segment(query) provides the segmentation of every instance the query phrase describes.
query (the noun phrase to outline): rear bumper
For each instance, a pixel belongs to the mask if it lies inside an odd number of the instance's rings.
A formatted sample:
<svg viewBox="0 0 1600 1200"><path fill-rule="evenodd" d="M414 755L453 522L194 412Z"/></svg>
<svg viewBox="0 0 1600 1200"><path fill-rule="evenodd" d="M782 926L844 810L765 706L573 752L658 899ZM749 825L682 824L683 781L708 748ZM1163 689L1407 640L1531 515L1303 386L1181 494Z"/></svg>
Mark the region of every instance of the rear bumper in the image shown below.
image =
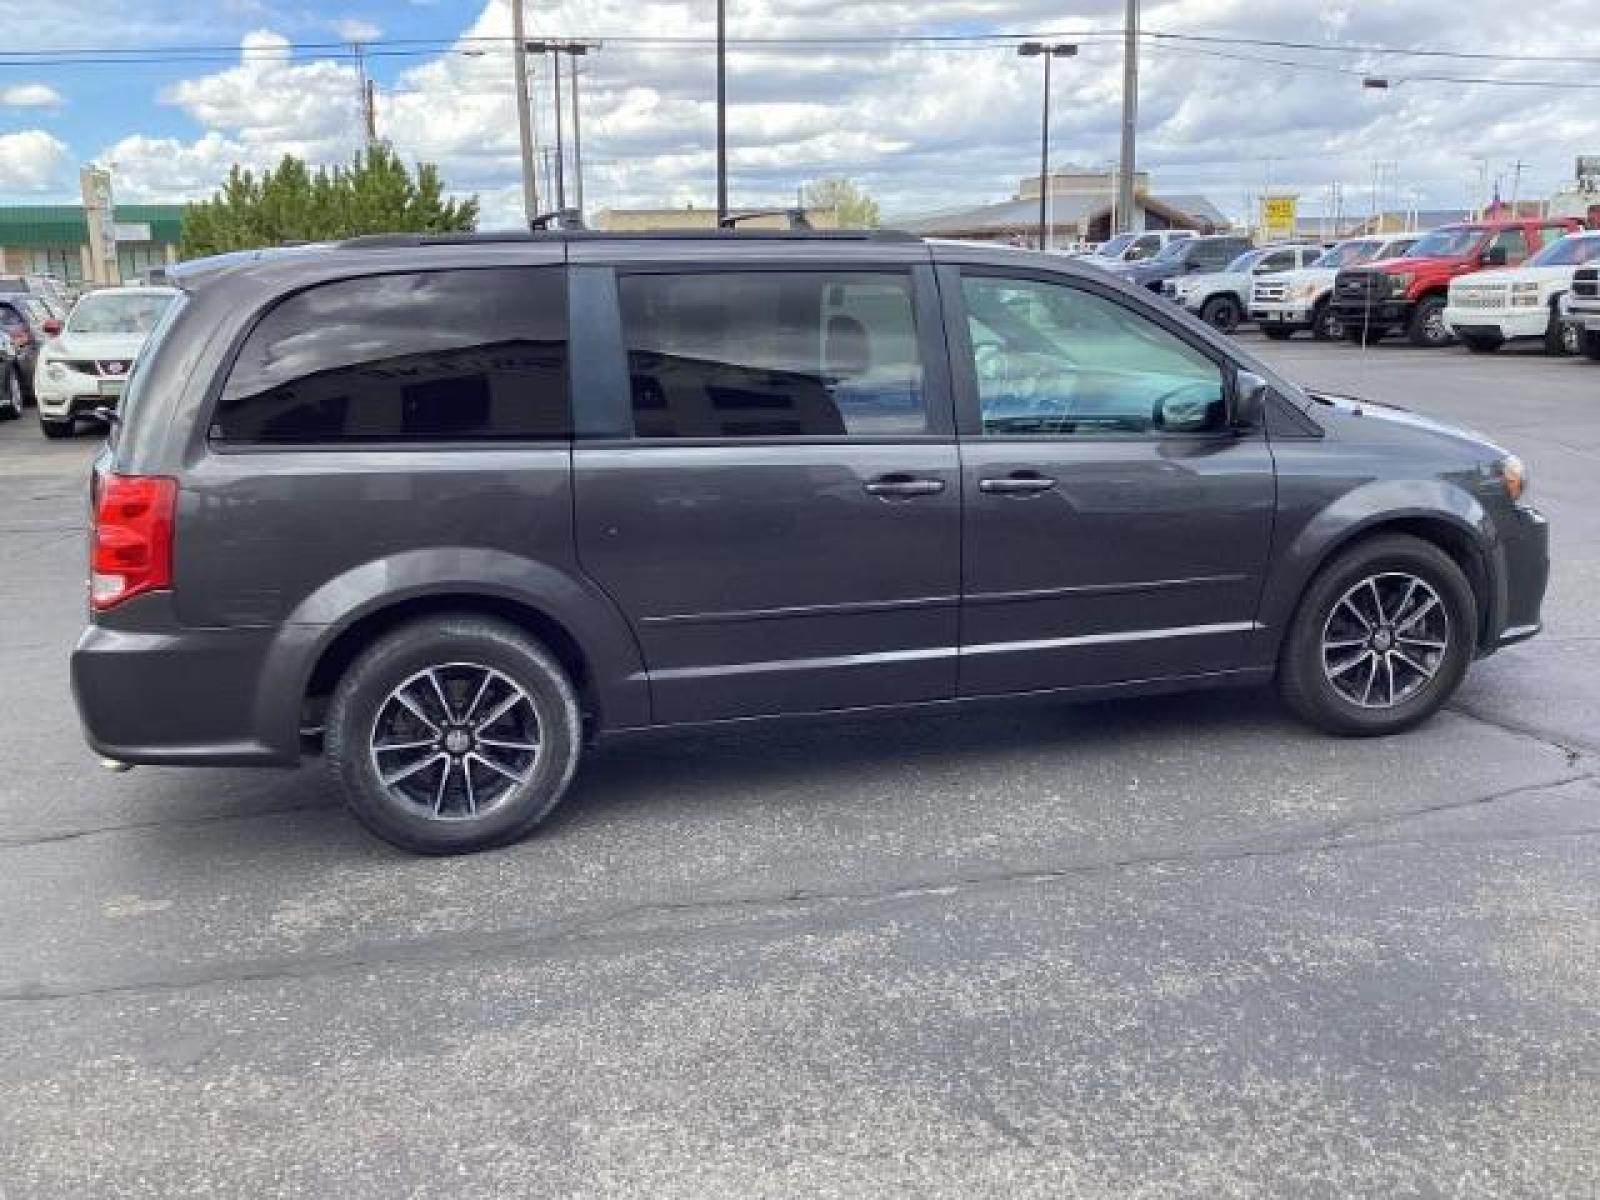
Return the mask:
<svg viewBox="0 0 1600 1200"><path fill-rule="evenodd" d="M302 657L314 644L318 628L172 630L149 633L91 624L82 635L71 657L72 689L87 741L102 756L133 764L293 765L300 758L298 686L283 687L287 676L296 678Z"/></svg>

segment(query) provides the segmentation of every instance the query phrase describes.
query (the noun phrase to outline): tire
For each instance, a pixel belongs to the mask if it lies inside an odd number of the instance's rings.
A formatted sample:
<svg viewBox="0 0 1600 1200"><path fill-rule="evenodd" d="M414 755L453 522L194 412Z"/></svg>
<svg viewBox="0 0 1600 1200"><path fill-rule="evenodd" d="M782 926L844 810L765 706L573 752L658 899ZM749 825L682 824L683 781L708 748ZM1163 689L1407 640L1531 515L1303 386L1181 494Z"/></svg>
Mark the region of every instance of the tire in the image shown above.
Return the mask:
<svg viewBox="0 0 1600 1200"><path fill-rule="evenodd" d="M1433 295L1419 301L1412 314L1407 331L1408 337L1413 345L1424 348L1440 348L1450 344L1455 339L1443 322L1442 315L1447 303L1445 296Z"/></svg>
<svg viewBox="0 0 1600 1200"><path fill-rule="evenodd" d="M1588 330L1583 330L1580 343L1582 353L1591 360L1600 361L1600 331Z"/></svg>
<svg viewBox="0 0 1600 1200"><path fill-rule="evenodd" d="M562 667L544 647L510 624L469 614L422 619L385 635L361 654L337 683L327 714L324 753L353 815L371 833L403 849L422 854L466 853L509 843L524 837L556 807L570 782L581 753L581 712L576 692ZM388 785L377 769L379 760L392 764Z"/></svg>
<svg viewBox="0 0 1600 1200"><path fill-rule="evenodd" d="M64 439L70 437L74 432L74 423L71 419L65 420L53 420L40 416L40 423L41 431L47 439Z"/></svg>
<svg viewBox="0 0 1600 1200"><path fill-rule="evenodd" d="M1344 335L1343 324L1327 300L1322 300L1313 311L1311 322L1311 329L1314 339L1320 341L1331 341L1340 340Z"/></svg>
<svg viewBox="0 0 1600 1200"><path fill-rule="evenodd" d="M1288 341L1292 336L1294 331L1293 327L1279 324L1264 324L1260 326L1262 333L1268 338L1275 341Z"/></svg>
<svg viewBox="0 0 1600 1200"><path fill-rule="evenodd" d="M1242 319L1242 308L1237 299L1230 295L1217 295L1205 301L1200 311L1200 318L1219 332L1230 334L1236 331Z"/></svg>
<svg viewBox="0 0 1600 1200"><path fill-rule="evenodd" d="M1575 327L1568 325L1562 321L1559 310L1552 306L1549 324L1543 339L1544 352L1550 355L1563 357L1577 353L1579 348Z"/></svg>
<svg viewBox="0 0 1600 1200"><path fill-rule="evenodd" d="M1328 732L1346 736L1375 736L1401 732L1429 718L1454 694L1474 656L1477 631L1477 603L1466 577L1451 557L1431 543L1407 535L1379 533L1344 550L1318 572L1304 592L1280 653L1278 685L1285 703L1307 722ZM1364 583L1379 580L1376 599ZM1344 606L1346 596L1357 606L1353 617ZM1368 703L1342 689L1360 692L1364 686ZM1376 621L1380 600L1388 622ZM1425 593L1431 593L1434 605L1423 604ZM1408 593L1409 579L1422 585ZM1387 642L1377 637L1387 627ZM1333 645L1324 648L1325 633Z"/></svg>
<svg viewBox="0 0 1600 1200"><path fill-rule="evenodd" d="M1491 335L1471 335L1463 334L1460 339L1470 352L1476 354L1486 354L1498 352L1504 346L1504 339L1500 337Z"/></svg>
<svg viewBox="0 0 1600 1200"><path fill-rule="evenodd" d="M0 380L0 420L15 420L23 415L25 405L23 395L22 383L19 370L12 362L5 367L3 376Z"/></svg>

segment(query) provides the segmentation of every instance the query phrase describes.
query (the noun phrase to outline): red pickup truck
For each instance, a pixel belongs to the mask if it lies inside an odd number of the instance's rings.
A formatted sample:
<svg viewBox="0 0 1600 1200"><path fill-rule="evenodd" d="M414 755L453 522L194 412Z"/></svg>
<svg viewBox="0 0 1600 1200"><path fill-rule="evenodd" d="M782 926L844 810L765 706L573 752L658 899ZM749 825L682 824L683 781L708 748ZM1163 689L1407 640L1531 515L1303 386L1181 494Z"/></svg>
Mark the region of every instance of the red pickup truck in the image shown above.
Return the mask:
<svg viewBox="0 0 1600 1200"><path fill-rule="evenodd" d="M1359 344L1373 341L1396 329L1404 330L1413 344L1425 347L1444 346L1454 338L1442 319L1451 279L1464 273L1517 265L1550 242L1585 226L1577 218L1473 221L1440 226L1423 237L1405 256L1342 270L1336 277L1331 302L1349 340Z"/></svg>

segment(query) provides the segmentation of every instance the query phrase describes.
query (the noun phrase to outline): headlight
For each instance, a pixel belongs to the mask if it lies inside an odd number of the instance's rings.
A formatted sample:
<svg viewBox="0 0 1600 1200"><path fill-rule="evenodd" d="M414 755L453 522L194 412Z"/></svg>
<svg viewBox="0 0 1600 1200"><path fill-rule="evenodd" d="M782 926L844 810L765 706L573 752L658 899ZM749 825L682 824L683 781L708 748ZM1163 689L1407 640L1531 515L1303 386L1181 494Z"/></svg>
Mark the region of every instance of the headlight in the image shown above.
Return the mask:
<svg viewBox="0 0 1600 1200"><path fill-rule="evenodd" d="M1525 493L1527 485L1527 475L1524 463L1516 455L1508 455L1495 463L1495 471L1502 483L1508 496L1513 503L1519 502Z"/></svg>
<svg viewBox="0 0 1600 1200"><path fill-rule="evenodd" d="M1528 307L1538 307L1540 303L1540 285L1536 282L1518 282L1512 284L1511 293L1511 306Z"/></svg>
<svg viewBox="0 0 1600 1200"><path fill-rule="evenodd" d="M1310 282L1296 284L1292 289L1290 294L1293 299L1300 301L1310 301L1316 297L1318 290L1318 284Z"/></svg>
<svg viewBox="0 0 1600 1200"><path fill-rule="evenodd" d="M1413 274L1401 273L1387 276L1389 294L1396 296L1404 295L1410 287L1415 277Z"/></svg>
<svg viewBox="0 0 1600 1200"><path fill-rule="evenodd" d="M64 365L60 361L50 360L46 366L47 377L54 381L60 382L67 380L68 372Z"/></svg>

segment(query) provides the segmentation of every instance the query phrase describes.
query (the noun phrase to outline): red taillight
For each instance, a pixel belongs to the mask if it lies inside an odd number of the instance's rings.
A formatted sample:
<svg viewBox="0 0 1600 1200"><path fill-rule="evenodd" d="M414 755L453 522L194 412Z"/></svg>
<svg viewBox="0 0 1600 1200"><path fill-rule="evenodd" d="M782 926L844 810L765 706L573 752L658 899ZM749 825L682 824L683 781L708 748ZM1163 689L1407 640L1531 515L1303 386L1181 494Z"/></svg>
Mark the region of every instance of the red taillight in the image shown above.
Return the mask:
<svg viewBox="0 0 1600 1200"><path fill-rule="evenodd" d="M10 338L15 345L19 347L25 347L31 344L32 339L31 334L26 328L19 327L12 330L10 334Z"/></svg>
<svg viewBox="0 0 1600 1200"><path fill-rule="evenodd" d="M134 596L151 591L170 588L172 581L172 547L177 488L176 481L166 477L107 474L101 478L96 497L90 556L90 598L94 610L105 611Z"/></svg>

